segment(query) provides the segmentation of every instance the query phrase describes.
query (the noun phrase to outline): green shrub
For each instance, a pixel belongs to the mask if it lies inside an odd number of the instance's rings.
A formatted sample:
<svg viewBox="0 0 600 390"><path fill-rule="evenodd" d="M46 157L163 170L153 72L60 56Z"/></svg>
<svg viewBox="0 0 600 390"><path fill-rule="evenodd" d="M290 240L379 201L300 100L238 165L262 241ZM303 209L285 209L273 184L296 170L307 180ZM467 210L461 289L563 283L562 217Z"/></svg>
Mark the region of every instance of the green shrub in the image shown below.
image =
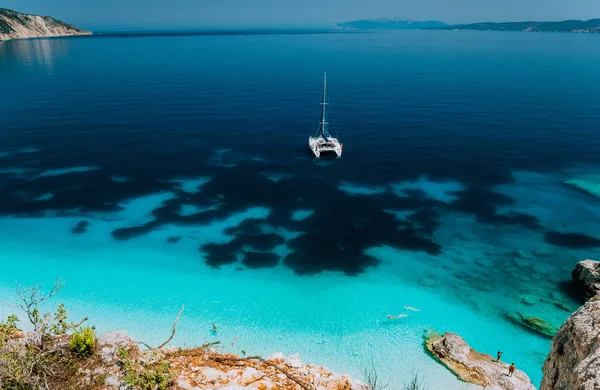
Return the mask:
<svg viewBox="0 0 600 390"><path fill-rule="evenodd" d="M95 333L93 329L89 327L84 327L82 330L78 330L71 335L70 344L70 348L73 353L82 358L91 356L93 354L95 347Z"/></svg>
<svg viewBox="0 0 600 390"><path fill-rule="evenodd" d="M133 389L148 390L165 390L171 383L173 379L170 366L168 362L158 362L150 365L136 361L130 358L127 350L119 346L117 354L121 360L121 370L123 373L123 380L126 385Z"/></svg>
<svg viewBox="0 0 600 390"><path fill-rule="evenodd" d="M5 322L0 322L0 332L9 333L11 333L19 329L17 327L17 322L19 322L18 316L14 315L10 315Z"/></svg>

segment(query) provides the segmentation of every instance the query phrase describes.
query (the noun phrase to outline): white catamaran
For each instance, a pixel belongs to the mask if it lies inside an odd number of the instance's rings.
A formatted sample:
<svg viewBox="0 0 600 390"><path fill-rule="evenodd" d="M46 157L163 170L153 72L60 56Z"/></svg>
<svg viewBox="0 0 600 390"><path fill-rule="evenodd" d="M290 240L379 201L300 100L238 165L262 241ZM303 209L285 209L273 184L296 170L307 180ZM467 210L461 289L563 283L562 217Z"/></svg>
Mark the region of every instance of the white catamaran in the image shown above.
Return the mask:
<svg viewBox="0 0 600 390"><path fill-rule="evenodd" d="M329 154L334 152L339 158L342 153L342 145L337 138L332 137L327 130L328 124L326 120L326 107L328 103L326 101L326 72L324 78L324 82L323 99L321 113L321 117L318 129L309 139L309 147L317 158L321 157L321 153Z"/></svg>

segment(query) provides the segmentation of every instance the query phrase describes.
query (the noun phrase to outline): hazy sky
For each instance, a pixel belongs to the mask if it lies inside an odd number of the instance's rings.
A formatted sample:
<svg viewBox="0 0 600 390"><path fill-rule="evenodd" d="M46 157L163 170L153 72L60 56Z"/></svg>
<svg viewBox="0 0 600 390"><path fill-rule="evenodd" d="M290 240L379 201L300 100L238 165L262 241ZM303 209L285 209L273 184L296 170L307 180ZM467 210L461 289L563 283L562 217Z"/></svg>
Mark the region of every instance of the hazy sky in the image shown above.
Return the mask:
<svg viewBox="0 0 600 390"><path fill-rule="evenodd" d="M335 22L364 18L397 17L419 20L435 19L455 23L487 21L588 19L600 17L600 0L99 0L0 0L0 6L27 13L49 15L84 28L94 29L179 28L284 26L328 26Z"/></svg>

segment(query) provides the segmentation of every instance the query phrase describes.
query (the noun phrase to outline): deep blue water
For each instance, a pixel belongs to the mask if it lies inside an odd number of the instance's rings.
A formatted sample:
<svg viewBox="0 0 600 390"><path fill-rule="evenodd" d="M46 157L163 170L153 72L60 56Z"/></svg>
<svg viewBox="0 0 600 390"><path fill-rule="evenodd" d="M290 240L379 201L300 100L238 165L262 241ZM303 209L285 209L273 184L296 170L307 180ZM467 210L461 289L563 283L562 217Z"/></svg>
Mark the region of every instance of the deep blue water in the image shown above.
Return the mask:
<svg viewBox="0 0 600 390"><path fill-rule="evenodd" d="M387 263L369 249L391 247L416 257L398 261L401 279L505 322L502 310L488 313L482 304L492 294L501 308L520 301L514 293L539 295L577 307L567 280L574 261L597 254L600 242L593 228L600 219L597 200L560 182L569 168L585 167L586 174L597 174L600 160L600 40L594 35L539 33L426 31L359 33L277 31L244 33L141 35L118 34L79 38L22 40L0 43L0 216L40 218L64 215L89 220L90 213L114 213L128 200L165 191L176 194L155 208L151 219L117 226L111 232L111 242L136 240L168 226L200 227L255 207L266 207L271 213L263 219L248 219L224 231L233 238L227 242L205 242L194 249L198 263L216 267L232 264L238 269L284 267L304 277L332 270L354 278ZM307 151L307 139L317 122L323 72L328 72L328 90L334 128L345 147L342 159L316 162ZM210 177L197 193L182 191L172 179ZM263 224L302 233L294 238L260 228ZM439 267L441 271L423 278L413 267ZM314 212L304 220L289 219L299 208ZM557 325L569 314L560 310L547 316ZM527 362L529 376L540 379L532 367L541 362L539 356ZM462 252L453 248L459 240L478 246ZM522 278L523 267L527 267L540 277ZM546 340L530 348L543 356ZM271 251L285 243L290 251L282 255ZM182 205L197 206L196 212L181 213ZM515 257L524 258L526 265L511 264ZM514 255L519 250L534 252L531 256ZM403 219L388 210L407 212ZM170 244L177 246L181 236L173 237ZM78 172L56 171L77 167Z"/></svg>

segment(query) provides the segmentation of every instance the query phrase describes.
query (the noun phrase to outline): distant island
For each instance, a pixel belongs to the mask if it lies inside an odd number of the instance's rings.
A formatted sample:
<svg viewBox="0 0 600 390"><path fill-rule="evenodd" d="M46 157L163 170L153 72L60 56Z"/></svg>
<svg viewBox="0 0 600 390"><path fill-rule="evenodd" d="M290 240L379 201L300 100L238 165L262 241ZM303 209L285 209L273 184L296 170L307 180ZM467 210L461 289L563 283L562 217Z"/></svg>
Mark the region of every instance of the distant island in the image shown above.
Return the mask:
<svg viewBox="0 0 600 390"><path fill-rule="evenodd" d="M4 8L0 8L0 41L12 39L60 36L83 35L90 35L93 33L81 29L48 16L42 16L25 14Z"/></svg>
<svg viewBox="0 0 600 390"><path fill-rule="evenodd" d="M577 20L571 20L552 22L537 22L533 21L515 22L503 22L499 23L491 22L484 22L468 24L460 24L452 25L439 21L426 21L422 22L403 19L379 19L359 20L335 24L335 28L341 29L360 30L407 30L411 29L448 30L471 30L494 31L514 31L537 32L561 32L584 33L600 33L600 18L585 21Z"/></svg>

